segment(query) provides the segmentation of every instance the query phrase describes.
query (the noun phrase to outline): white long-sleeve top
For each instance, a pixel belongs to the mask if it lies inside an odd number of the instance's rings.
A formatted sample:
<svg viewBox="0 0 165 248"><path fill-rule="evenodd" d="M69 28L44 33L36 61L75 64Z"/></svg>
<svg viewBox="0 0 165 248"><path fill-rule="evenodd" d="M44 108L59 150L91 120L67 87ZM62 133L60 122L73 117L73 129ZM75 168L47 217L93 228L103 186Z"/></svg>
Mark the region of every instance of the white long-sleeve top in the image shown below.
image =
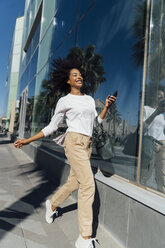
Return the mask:
<svg viewBox="0 0 165 248"><path fill-rule="evenodd" d="M93 98L92 97L88 95L84 95L80 96L78 95L74 95L69 93L69 94L63 97L61 97L57 103L54 115L51 120L51 121L46 127L41 130L44 134L45 137L51 134L57 130L58 129L58 125L64 116L65 114L66 118L66 122L68 127L66 133L69 132L75 132L86 135L91 137L92 135L94 123L95 118L98 116L98 120L101 124L102 120L98 115L95 106L95 102Z"/></svg>
<svg viewBox="0 0 165 248"><path fill-rule="evenodd" d="M148 125L147 134L160 141L163 140L165 140L165 136L164 132L165 126L165 121L164 116L163 114L159 114L159 115L155 117L153 121L152 121L150 125ZM153 113L155 110L155 109L149 106L144 106L143 118L143 122L144 121L150 117Z"/></svg>

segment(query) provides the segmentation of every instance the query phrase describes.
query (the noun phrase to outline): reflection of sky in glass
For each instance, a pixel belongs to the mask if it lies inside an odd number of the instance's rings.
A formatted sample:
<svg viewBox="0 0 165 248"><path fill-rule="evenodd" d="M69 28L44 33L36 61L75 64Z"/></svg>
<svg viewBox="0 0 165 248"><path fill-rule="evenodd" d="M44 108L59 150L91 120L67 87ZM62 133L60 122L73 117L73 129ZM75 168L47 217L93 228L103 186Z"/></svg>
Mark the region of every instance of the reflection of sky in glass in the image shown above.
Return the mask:
<svg viewBox="0 0 165 248"><path fill-rule="evenodd" d="M76 45L85 49L88 45L93 44L95 45L95 51L103 57L103 63L106 81L101 85L95 95L95 98L99 98L104 101L108 94L112 94L117 88L119 92L117 102L117 108L122 118L129 120L129 124L133 125L137 124L140 101L139 93L141 89L142 73L142 68L137 68L133 61L133 47L137 40L134 35L132 27L133 22L136 17L135 7L138 2L139 5L140 0L114 1L98 0L89 2L80 1L79 12L79 16L82 16L88 8L92 2L96 2L95 3L85 17L80 23L78 27ZM64 1L53 21L54 25L54 31L51 51L54 53L52 58L65 57L69 51L75 44L75 29L71 34L70 30L75 26L77 11L77 1L73 0L68 3L68 1Z"/></svg>
<svg viewBox="0 0 165 248"><path fill-rule="evenodd" d="M117 103L117 107L123 119L124 118L130 118L129 120L132 124L136 124L139 105L139 95L142 78L142 71L134 65L132 56L133 52L133 45L135 44L136 40L133 33L132 26L136 14L135 11L135 5L140 2L131 0L123 1L103 0L101 1L97 1L95 5L86 18L82 22L79 27L78 34L78 46L85 48L89 44L95 44L96 48L96 52L102 56L104 61L103 64L105 72L106 81L101 85L94 98L100 98L104 101L107 94L112 94L117 88L119 92Z"/></svg>
<svg viewBox="0 0 165 248"><path fill-rule="evenodd" d="M112 94L117 88L119 92L117 103L118 110L123 118L129 119L130 124L136 125L139 107L139 94L141 86L142 76L142 69L136 67L133 61L133 46L136 42L136 39L133 33L132 26L136 14L135 9L136 4L140 2L139 0L132 1L132 0L113 2L115 1L97 0L85 18L81 22L78 28L76 44L82 48L86 48L90 44L95 44L96 53L99 53L103 58L103 64L105 72L106 81L101 85L96 94L95 97L104 100L107 94ZM62 6L58 12L55 19L54 32L52 46L52 50L55 58L59 57L65 57L70 49L75 45L75 32L71 33L65 40L65 38L74 25L76 20L77 6L73 0L68 6L68 1L64 1ZM80 1L79 17L85 12L92 2L88 3Z"/></svg>

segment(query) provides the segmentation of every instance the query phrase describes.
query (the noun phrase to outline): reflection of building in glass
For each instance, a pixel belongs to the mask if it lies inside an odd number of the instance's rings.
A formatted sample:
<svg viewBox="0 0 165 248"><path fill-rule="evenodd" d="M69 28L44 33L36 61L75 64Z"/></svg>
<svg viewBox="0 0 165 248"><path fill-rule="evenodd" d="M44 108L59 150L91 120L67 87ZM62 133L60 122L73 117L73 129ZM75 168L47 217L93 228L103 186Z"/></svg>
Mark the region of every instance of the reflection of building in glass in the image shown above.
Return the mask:
<svg viewBox="0 0 165 248"><path fill-rule="evenodd" d="M123 135L126 135L126 123L123 123L125 122L121 120L120 115L115 105L116 104L112 105L110 110L108 111L106 116L103 122L104 129L111 135L117 137L123 133ZM103 109L105 104L102 100L98 99L96 99L96 109L99 115Z"/></svg>
<svg viewBox="0 0 165 248"><path fill-rule="evenodd" d="M0 120L0 131L2 132L6 127L6 119L7 121L6 117L1 117Z"/></svg>
<svg viewBox="0 0 165 248"><path fill-rule="evenodd" d="M22 40L23 28L24 17L21 17L16 19L15 29L14 30L12 42L9 55L8 62L8 74L6 84L6 89L8 97L7 119L6 129L7 128L11 133L13 132L15 113L16 100L18 83L20 64L20 60L22 44Z"/></svg>
<svg viewBox="0 0 165 248"><path fill-rule="evenodd" d="M103 123L104 130L112 136L115 154L114 159L102 161L93 148L92 163L93 167L100 167L106 177L99 173L95 175L96 181L100 195L100 211L99 220L124 246L133 248L140 247L150 248L163 247L165 242L163 230L165 226L164 216L165 212L164 208L165 202L164 194L159 190L155 179L154 170L152 171L149 183L140 182L144 164L141 158L142 150L142 136L143 104L148 105L148 101L154 102L151 93L156 93L160 85L165 83L164 64L164 54L165 45L164 38L165 12L163 0L142 0L126 1L100 0L94 1L72 0L68 1L44 0L36 1L28 0L25 6L25 15L21 61L17 99L19 103L19 112L15 125L20 136L27 137L36 133L48 124L54 112L56 104L60 96L57 85L53 83L51 76L53 60L60 57L73 57L78 61L83 61L84 69L88 74L86 87L87 93L95 98L97 112L100 113L104 106L106 96L118 89L118 95L116 103L110 108ZM65 166L63 177L68 169L64 156L63 149L52 142L52 137L62 134L66 129L66 123L64 119L59 125L58 131L50 137L41 141L43 155L41 159L37 157L40 164L44 166L48 164L48 158L44 153L44 149L56 155L49 160L49 168L56 163L57 173L62 170L57 165ZM136 156L123 154L124 142L131 133L135 133L138 129L138 142L132 142L130 147L137 151ZM31 148L37 154L35 146L28 146L24 149L31 155ZM159 232L152 233L153 222L159 228ZM147 87L144 93L142 85ZM152 239L148 243L148 237ZM149 162L146 166L148 171ZM150 30L145 28L151 26ZM137 221L139 229L137 232ZM44 161L45 156L47 161Z"/></svg>

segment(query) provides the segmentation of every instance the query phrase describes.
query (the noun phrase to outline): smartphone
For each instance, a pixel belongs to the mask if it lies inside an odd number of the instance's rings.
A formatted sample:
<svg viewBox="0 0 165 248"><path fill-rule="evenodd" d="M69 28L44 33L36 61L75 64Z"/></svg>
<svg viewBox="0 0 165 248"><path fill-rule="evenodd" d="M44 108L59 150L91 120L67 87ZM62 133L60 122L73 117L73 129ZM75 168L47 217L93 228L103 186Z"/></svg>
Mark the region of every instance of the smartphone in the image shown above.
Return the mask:
<svg viewBox="0 0 165 248"><path fill-rule="evenodd" d="M113 95L113 96L117 97L118 93L118 90L116 90L114 94Z"/></svg>

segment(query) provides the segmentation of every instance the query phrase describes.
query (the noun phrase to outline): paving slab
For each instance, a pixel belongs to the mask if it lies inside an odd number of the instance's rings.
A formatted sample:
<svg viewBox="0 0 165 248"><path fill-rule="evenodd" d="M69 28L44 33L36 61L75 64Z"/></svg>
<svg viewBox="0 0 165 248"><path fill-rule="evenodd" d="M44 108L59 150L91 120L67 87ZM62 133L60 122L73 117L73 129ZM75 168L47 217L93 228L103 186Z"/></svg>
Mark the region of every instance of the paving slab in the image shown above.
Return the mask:
<svg viewBox="0 0 165 248"><path fill-rule="evenodd" d="M22 248L74 248L75 241L79 234L78 227L77 204L71 196L59 207L59 217L55 219L53 223L50 225L45 222L45 202L58 188L56 184L48 176L45 171L43 171L37 167L29 157L20 149L16 149L10 141L8 137L4 137L0 134L0 216L0 248L14 248L12 247ZM99 225L97 231L97 238L101 244L95 247L106 248L119 248L120 246L110 235L107 231Z"/></svg>

